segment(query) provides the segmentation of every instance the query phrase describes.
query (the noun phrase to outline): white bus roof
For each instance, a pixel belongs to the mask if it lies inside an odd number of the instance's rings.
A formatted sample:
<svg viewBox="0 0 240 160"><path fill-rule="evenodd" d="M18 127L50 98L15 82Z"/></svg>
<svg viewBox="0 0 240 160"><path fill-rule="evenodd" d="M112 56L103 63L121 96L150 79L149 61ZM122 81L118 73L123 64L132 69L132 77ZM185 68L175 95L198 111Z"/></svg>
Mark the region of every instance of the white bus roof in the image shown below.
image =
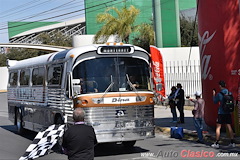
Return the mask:
<svg viewBox="0 0 240 160"><path fill-rule="evenodd" d="M74 61L80 54L91 51L96 51L99 46L111 46L113 45L101 44L95 44L93 45L83 46L75 48L69 50L65 50L60 52L56 52L31 58L18 61L13 60L15 61L12 64L10 59L9 68L11 70L28 67L44 65L53 62L54 60L61 59L66 59L73 58ZM135 50L143 51L146 52L146 51L139 47L127 44L122 45L125 46L133 46Z"/></svg>

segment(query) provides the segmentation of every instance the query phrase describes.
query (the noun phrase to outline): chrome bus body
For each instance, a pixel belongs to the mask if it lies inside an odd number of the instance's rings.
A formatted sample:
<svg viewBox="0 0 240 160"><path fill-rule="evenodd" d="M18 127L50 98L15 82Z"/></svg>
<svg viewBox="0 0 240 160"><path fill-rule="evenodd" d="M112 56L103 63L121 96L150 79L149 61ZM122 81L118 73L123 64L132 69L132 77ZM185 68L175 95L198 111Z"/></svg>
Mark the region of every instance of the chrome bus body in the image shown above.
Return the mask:
<svg viewBox="0 0 240 160"><path fill-rule="evenodd" d="M73 109L77 107L82 107L86 113L85 119L86 123L93 126L99 143L131 141L154 137L154 110L153 93L151 89L149 62L149 55L142 49L138 47L130 45L118 45L114 46L108 45L92 45L81 47L32 58L16 62L16 64L9 67L8 101L9 113L9 119L21 127L31 130L36 131L55 123L73 123L72 114ZM137 84L132 80L134 76L137 78Z"/></svg>

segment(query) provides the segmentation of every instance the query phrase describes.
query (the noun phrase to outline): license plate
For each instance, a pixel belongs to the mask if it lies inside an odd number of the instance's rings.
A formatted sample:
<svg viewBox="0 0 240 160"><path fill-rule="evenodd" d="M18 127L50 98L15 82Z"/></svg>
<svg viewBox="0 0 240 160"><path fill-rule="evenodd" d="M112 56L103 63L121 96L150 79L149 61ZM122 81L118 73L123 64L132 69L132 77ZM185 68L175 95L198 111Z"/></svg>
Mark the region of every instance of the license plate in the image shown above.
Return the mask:
<svg viewBox="0 0 240 160"><path fill-rule="evenodd" d="M125 125L126 128L135 128L135 122L126 122Z"/></svg>

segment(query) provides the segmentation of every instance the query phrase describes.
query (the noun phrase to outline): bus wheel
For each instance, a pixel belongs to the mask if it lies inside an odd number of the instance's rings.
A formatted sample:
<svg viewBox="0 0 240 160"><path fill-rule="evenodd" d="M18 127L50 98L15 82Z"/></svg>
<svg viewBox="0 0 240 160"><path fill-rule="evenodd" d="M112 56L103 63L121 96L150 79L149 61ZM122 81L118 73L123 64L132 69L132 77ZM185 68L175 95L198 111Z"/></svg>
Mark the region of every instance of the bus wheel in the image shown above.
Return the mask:
<svg viewBox="0 0 240 160"><path fill-rule="evenodd" d="M55 124L58 125L64 124L64 122L61 116L59 115L57 115L55 119Z"/></svg>
<svg viewBox="0 0 240 160"><path fill-rule="evenodd" d="M23 125L22 114L21 109L17 109L16 112L16 121L17 133L19 134L23 134L25 130L23 127Z"/></svg>
<svg viewBox="0 0 240 160"><path fill-rule="evenodd" d="M58 153L64 153L62 151L62 147L63 137L58 137L57 143L54 145L53 150ZM56 115L55 119L55 123L56 125L60 125L64 124L64 122L61 116L60 115Z"/></svg>
<svg viewBox="0 0 240 160"><path fill-rule="evenodd" d="M136 141L125 141L121 143L123 144L123 146L127 148L131 148L135 145Z"/></svg>
<svg viewBox="0 0 240 160"><path fill-rule="evenodd" d="M57 115L55 119L55 123L56 125L60 125L64 124L64 122L61 116L59 115ZM58 142L61 146L63 139L63 137L59 137L58 140Z"/></svg>

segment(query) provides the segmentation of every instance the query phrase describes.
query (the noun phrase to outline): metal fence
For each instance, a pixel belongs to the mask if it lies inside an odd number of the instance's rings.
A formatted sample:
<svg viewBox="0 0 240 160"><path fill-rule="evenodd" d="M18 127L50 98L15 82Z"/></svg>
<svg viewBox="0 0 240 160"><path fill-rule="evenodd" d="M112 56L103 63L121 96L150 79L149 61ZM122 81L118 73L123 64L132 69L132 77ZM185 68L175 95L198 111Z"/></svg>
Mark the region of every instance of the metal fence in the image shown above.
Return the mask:
<svg viewBox="0 0 240 160"><path fill-rule="evenodd" d="M201 75L200 60L192 60L188 61L165 61L164 64L165 82L166 94L169 95L171 91L171 87L177 85L177 83L181 83L185 92L185 96L187 96L194 97L194 93L197 91L202 91Z"/></svg>

